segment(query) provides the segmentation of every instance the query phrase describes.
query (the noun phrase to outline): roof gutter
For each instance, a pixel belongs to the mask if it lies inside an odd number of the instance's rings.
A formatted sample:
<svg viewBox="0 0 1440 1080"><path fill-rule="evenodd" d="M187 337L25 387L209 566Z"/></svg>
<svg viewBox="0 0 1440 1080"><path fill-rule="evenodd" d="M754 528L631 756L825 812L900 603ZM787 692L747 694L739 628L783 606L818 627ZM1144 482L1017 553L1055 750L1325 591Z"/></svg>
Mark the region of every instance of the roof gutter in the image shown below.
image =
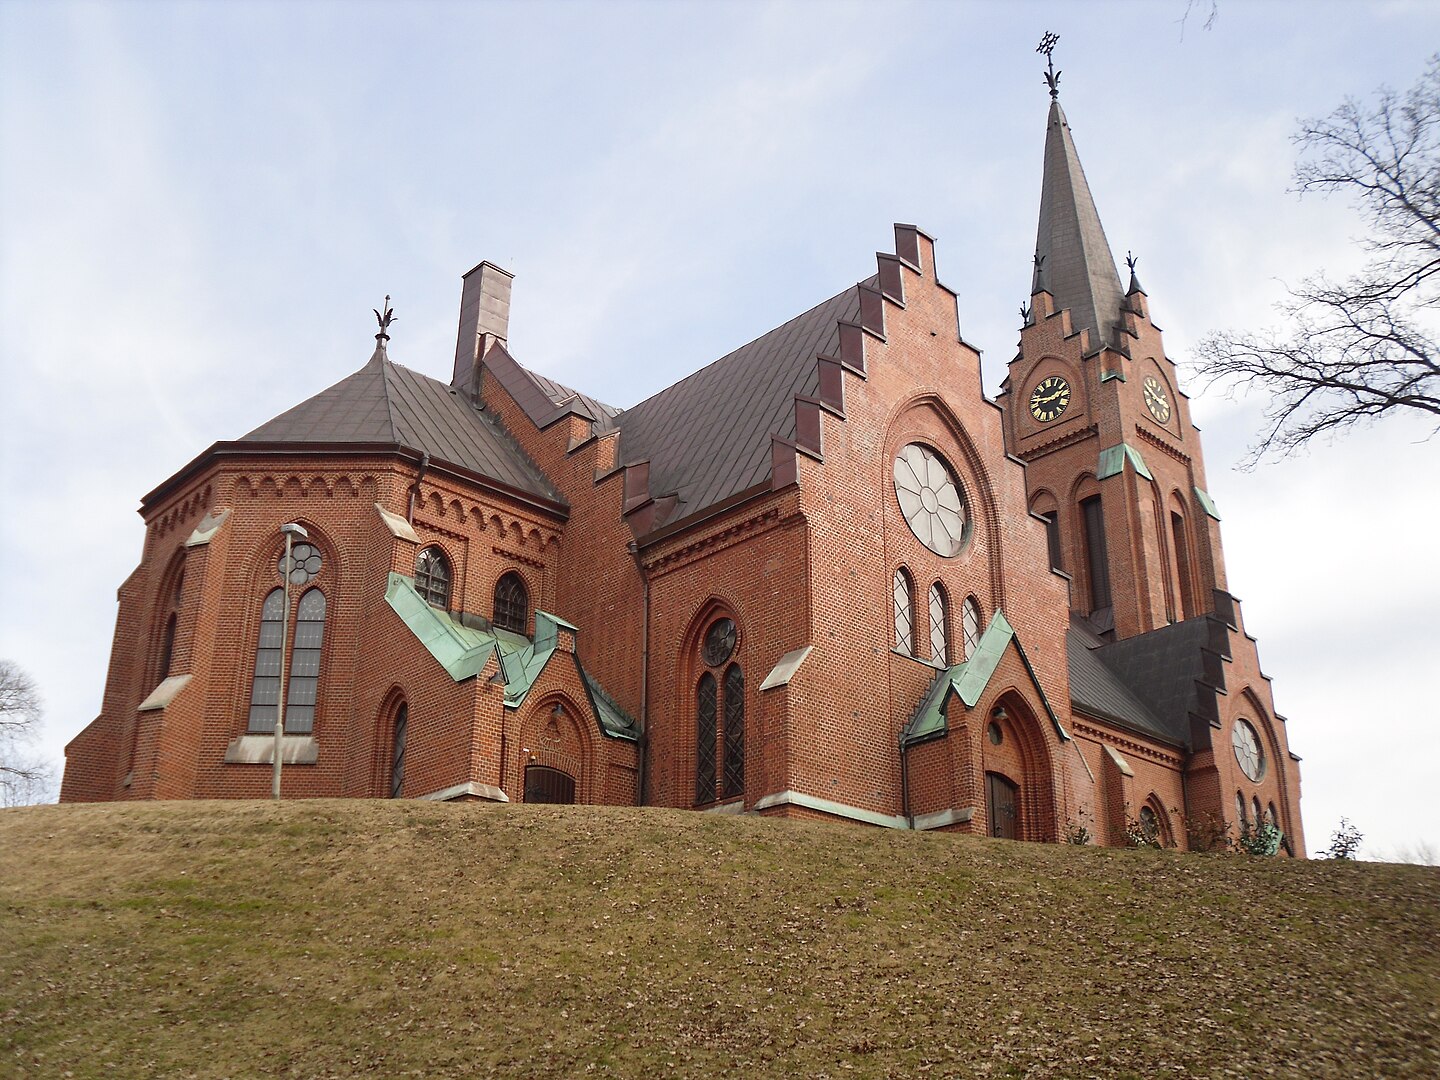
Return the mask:
<svg viewBox="0 0 1440 1080"><path fill-rule="evenodd" d="M417 471L415 479L409 490L407 520L413 527L417 499L419 494L421 483L430 463L430 456L428 452L423 452Z"/></svg>

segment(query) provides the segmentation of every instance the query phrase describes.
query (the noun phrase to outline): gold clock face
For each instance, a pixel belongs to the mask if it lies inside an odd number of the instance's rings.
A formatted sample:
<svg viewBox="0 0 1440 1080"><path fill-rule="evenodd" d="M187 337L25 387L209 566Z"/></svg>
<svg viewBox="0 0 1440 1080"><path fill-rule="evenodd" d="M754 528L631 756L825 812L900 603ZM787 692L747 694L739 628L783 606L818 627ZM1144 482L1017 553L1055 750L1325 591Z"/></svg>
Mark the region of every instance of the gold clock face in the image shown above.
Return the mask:
<svg viewBox="0 0 1440 1080"><path fill-rule="evenodd" d="M1071 389L1067 381L1061 376L1053 375L1044 379L1033 389L1029 399L1029 407L1033 417L1041 423L1052 422L1062 415L1069 403L1071 395Z"/></svg>
<svg viewBox="0 0 1440 1080"><path fill-rule="evenodd" d="M1171 407L1164 387L1154 375L1147 375L1143 382L1143 393L1146 406L1153 417L1161 423L1167 422L1171 414Z"/></svg>

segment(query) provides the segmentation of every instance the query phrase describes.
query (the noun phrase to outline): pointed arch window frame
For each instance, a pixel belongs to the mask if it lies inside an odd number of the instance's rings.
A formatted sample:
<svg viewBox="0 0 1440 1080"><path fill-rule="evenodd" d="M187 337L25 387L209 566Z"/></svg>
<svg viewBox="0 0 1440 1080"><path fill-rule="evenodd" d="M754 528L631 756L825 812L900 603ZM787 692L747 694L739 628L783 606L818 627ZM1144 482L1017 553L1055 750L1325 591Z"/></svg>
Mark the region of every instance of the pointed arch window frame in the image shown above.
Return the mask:
<svg viewBox="0 0 1440 1080"><path fill-rule="evenodd" d="M329 604L322 589L313 585L301 593L295 603L295 635L288 645L290 656L287 668L285 735L312 735L318 711L320 677L323 667L325 625L329 614ZM278 717L281 647L285 620L291 616L284 609L284 588L276 587L268 592L263 600L252 669L252 686L246 729L248 734L273 734Z"/></svg>
<svg viewBox="0 0 1440 1080"><path fill-rule="evenodd" d="M896 569L893 581L893 610L895 637L895 651L908 656L915 656L914 637L914 581L908 571L903 566Z"/></svg>
<svg viewBox="0 0 1440 1080"><path fill-rule="evenodd" d="M531 609L528 584L520 573L512 569L504 572L497 580L493 591L492 626L528 637Z"/></svg>

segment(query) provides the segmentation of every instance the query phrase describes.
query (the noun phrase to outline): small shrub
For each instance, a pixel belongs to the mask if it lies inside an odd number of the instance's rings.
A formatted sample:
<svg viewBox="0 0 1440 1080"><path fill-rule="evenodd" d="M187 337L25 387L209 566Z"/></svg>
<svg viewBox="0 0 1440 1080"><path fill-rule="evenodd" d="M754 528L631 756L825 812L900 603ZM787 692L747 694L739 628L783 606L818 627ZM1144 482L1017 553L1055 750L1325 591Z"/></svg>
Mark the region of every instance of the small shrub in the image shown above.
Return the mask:
<svg viewBox="0 0 1440 1080"><path fill-rule="evenodd" d="M1325 851L1316 853L1319 858L1335 860L1355 860L1364 835L1346 818L1342 817L1339 825L1332 834L1329 846Z"/></svg>
<svg viewBox="0 0 1440 1080"><path fill-rule="evenodd" d="M1258 856L1273 856L1278 852L1283 838L1283 833L1276 824L1268 820L1263 820L1256 822L1244 821L1235 845L1245 853Z"/></svg>
<svg viewBox="0 0 1440 1080"><path fill-rule="evenodd" d="M1230 822L1217 812L1208 812L1186 818L1186 832L1189 849L1193 851L1208 852L1224 852L1230 850L1234 842L1230 830Z"/></svg>
<svg viewBox="0 0 1440 1080"><path fill-rule="evenodd" d="M1077 817L1082 820L1066 820L1063 836L1065 842L1072 845L1082 846L1090 843L1093 837L1088 827L1084 824L1084 820L1090 816L1084 809L1077 811Z"/></svg>

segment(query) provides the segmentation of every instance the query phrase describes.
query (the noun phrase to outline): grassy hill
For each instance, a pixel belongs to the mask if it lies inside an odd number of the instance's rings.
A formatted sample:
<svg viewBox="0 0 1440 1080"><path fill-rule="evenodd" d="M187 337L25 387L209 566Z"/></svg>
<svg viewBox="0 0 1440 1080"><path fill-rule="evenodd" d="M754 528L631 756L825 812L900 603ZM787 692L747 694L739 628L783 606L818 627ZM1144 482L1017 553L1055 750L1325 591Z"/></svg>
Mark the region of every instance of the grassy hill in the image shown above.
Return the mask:
<svg viewBox="0 0 1440 1080"><path fill-rule="evenodd" d="M654 810L322 801L43 807L0 812L0 1076L328 1077L617 1076L1440 1076L1440 869L1088 849Z"/></svg>

